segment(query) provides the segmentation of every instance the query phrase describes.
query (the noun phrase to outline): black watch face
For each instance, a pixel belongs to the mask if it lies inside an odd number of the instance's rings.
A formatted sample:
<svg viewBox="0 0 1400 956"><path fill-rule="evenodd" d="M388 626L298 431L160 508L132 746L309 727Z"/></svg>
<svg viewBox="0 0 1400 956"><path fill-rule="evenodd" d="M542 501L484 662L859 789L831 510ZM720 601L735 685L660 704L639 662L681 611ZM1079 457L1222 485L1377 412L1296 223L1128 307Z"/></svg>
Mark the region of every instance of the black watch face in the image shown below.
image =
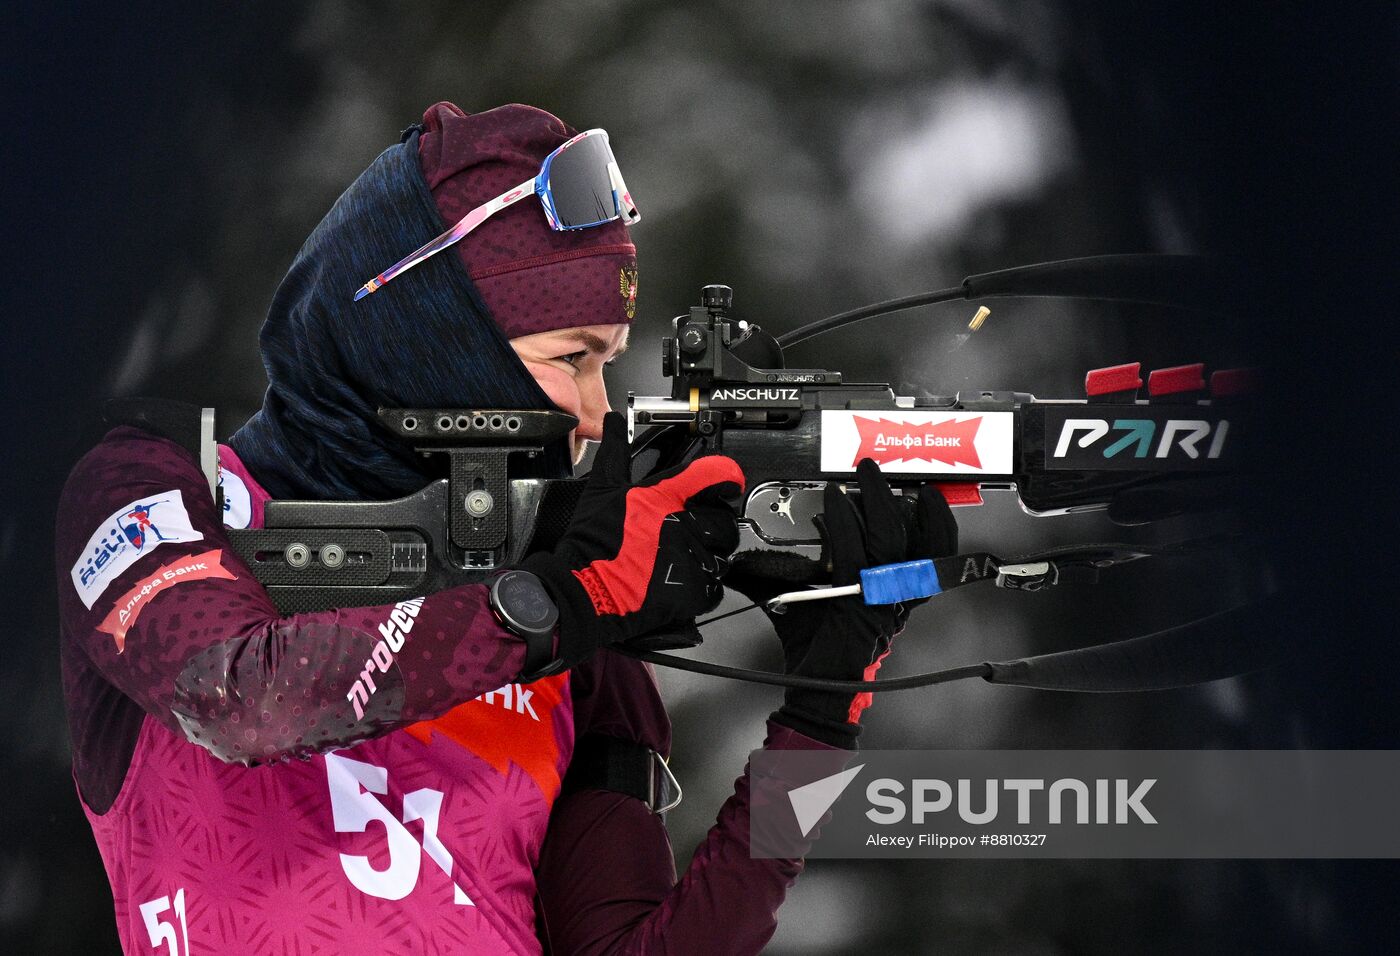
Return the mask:
<svg viewBox="0 0 1400 956"><path fill-rule="evenodd" d="M557 608L544 587L534 575L525 572L511 571L501 577L496 585L497 607L514 623L526 631L542 631L552 628L557 618Z"/></svg>

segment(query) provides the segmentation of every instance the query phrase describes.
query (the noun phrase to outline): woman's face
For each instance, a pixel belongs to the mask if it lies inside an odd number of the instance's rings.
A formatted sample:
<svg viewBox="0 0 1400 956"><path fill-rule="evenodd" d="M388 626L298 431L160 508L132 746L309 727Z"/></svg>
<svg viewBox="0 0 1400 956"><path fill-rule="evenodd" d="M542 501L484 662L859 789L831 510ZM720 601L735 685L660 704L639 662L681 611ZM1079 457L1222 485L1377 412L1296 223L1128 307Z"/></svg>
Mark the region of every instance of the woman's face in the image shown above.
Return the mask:
<svg viewBox="0 0 1400 956"><path fill-rule="evenodd" d="M626 349L629 326L625 324L609 324L560 329L518 337L509 341L533 377L555 405L579 419L579 425L569 436L575 465L581 460L587 441L601 440L603 416L610 410L603 379L603 369Z"/></svg>

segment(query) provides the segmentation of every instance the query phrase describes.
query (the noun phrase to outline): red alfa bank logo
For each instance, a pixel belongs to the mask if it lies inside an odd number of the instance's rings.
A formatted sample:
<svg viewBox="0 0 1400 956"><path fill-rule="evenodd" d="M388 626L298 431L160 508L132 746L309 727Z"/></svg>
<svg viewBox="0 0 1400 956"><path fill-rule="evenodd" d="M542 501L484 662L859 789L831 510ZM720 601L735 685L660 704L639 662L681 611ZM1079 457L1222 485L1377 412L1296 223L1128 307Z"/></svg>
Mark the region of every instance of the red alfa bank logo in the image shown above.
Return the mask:
<svg viewBox="0 0 1400 956"><path fill-rule="evenodd" d="M951 466L962 464L977 469L982 468L975 442L983 418L979 416L967 419L926 424L897 422L880 418L872 419L855 416L854 421L859 437L859 444L851 465L853 469L861 458L870 457L879 465L900 461L923 461Z"/></svg>
<svg viewBox="0 0 1400 956"><path fill-rule="evenodd" d="M861 459L869 456L887 473L930 477L974 475L1004 475L1012 473L1015 425L1013 412L912 409L825 409L821 410L820 469L827 474L852 473Z"/></svg>
<svg viewBox="0 0 1400 956"><path fill-rule="evenodd" d="M96 630L112 634L119 654L123 653L127 634L146 605L166 589L181 583L212 578L237 580L236 576L221 565L222 549L216 549L187 557L162 566L120 598Z"/></svg>

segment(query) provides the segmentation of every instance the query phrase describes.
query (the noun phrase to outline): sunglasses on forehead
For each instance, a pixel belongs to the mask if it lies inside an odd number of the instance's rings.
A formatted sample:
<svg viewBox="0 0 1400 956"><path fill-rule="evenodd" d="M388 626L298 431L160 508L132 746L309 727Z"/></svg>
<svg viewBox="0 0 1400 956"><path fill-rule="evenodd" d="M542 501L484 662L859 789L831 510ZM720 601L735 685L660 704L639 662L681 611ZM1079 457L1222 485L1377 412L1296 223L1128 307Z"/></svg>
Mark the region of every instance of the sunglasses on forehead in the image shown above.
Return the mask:
<svg viewBox="0 0 1400 956"><path fill-rule="evenodd" d="M392 279L459 241L493 215L531 194L539 196L550 228L556 231L585 229L621 219L629 225L639 222L640 215L627 190L609 143L608 135L603 129L590 129L575 136L551 152L542 162L539 174L532 179L472 210L450 229L364 284L355 292L355 302L376 291Z"/></svg>

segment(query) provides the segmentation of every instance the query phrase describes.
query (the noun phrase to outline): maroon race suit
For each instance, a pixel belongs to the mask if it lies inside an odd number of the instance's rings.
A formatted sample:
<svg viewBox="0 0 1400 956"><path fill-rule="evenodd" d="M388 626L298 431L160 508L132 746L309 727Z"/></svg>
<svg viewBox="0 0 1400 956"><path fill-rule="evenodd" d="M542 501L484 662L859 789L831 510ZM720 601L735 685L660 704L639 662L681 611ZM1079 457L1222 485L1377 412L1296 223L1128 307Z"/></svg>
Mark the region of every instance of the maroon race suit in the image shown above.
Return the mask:
<svg viewBox="0 0 1400 956"><path fill-rule="evenodd" d="M57 529L63 669L78 789L109 875L122 945L127 953L542 953L755 953L774 933L777 910L803 861L749 857L750 807L781 801L798 781L742 776L679 883L663 821L636 798L598 789L558 795L578 735L603 732L669 754L670 728L650 667L605 650L570 672L529 684L515 683L525 646L494 622L483 585L458 587L395 605L282 616L229 544L206 481L190 452L163 438L125 426L113 431L77 464L61 496ZM220 449L230 525L259 527L266 494L228 448ZM850 756L771 722L765 747L828 751L835 771ZM160 537L129 518L138 509Z"/></svg>

